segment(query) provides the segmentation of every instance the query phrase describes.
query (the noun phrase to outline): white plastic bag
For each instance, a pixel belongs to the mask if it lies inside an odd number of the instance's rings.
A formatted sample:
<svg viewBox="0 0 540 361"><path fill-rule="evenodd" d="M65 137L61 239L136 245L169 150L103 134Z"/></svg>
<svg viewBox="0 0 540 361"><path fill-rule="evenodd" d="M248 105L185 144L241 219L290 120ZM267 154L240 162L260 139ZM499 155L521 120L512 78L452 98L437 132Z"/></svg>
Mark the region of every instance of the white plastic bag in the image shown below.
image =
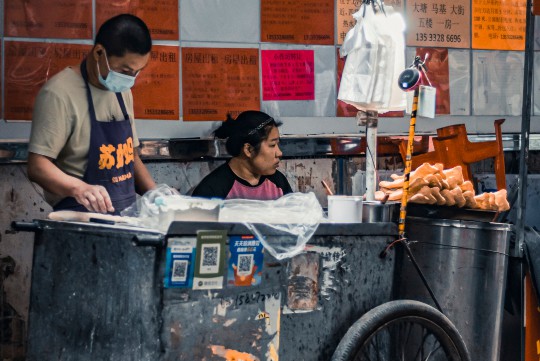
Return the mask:
<svg viewBox="0 0 540 361"><path fill-rule="evenodd" d="M264 201L241 199L224 200L219 216L219 222L233 222L242 223L262 242L264 247L278 260L291 257L303 251L305 245L315 232L323 218L323 210L314 193L291 193L273 201Z"/></svg>
<svg viewBox="0 0 540 361"><path fill-rule="evenodd" d="M347 56L338 94L338 99L354 106L360 110L376 110L380 113L405 109L406 103L405 94L398 88L398 77L405 67L404 55L405 51L404 39L405 23L400 13L394 11L391 6L384 6L386 14L381 11L375 12L371 4L363 4L353 16L357 21L355 27L348 32L340 51L340 57Z"/></svg>

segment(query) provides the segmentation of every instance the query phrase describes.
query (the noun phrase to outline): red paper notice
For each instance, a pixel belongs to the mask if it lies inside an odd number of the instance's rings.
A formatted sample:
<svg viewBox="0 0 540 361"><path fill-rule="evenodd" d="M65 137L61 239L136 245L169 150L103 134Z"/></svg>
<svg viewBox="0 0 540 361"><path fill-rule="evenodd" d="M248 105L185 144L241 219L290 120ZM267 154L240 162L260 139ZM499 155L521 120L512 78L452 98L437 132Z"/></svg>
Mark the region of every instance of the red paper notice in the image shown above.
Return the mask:
<svg viewBox="0 0 540 361"><path fill-rule="evenodd" d="M263 101L282 100L315 100L314 81L315 74L314 63L314 50L262 50L261 55L263 83Z"/></svg>
<svg viewBox="0 0 540 361"><path fill-rule="evenodd" d="M266 42L330 45L334 44L334 0L319 0L315 1L309 0L261 0L261 41Z"/></svg>
<svg viewBox="0 0 540 361"><path fill-rule="evenodd" d="M153 0L123 1L96 0L96 28L99 28L103 22L112 17L122 13L131 13L143 19L149 28L152 38L156 40L179 40L178 23L178 0L161 0L157 1Z"/></svg>
<svg viewBox="0 0 540 361"><path fill-rule="evenodd" d="M140 73L133 89L135 119L149 119L176 120L180 119L179 110L179 48L176 46L153 45L150 60L147 67Z"/></svg>
<svg viewBox="0 0 540 361"><path fill-rule="evenodd" d="M31 120L35 97L43 84L54 75L68 66L78 66L91 49L90 45L27 42L5 41L5 120Z"/></svg>
<svg viewBox="0 0 540 361"><path fill-rule="evenodd" d="M247 110L260 110L259 67L258 49L224 48L182 48L182 79L183 119L186 121L225 120L228 113L235 117L241 112Z"/></svg>
<svg viewBox="0 0 540 361"><path fill-rule="evenodd" d="M7 0L4 3L5 35L13 37L58 38L92 39L92 0L27 0L23 1Z"/></svg>

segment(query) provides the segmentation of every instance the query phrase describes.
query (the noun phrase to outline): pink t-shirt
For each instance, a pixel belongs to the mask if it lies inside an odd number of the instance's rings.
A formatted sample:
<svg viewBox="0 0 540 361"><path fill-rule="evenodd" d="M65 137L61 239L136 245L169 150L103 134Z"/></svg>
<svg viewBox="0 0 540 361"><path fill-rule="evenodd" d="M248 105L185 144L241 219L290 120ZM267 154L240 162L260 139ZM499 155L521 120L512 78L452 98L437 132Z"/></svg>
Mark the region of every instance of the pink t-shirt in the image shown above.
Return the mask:
<svg viewBox="0 0 540 361"><path fill-rule="evenodd" d="M227 195L225 199L242 199L265 200L274 200L279 198L284 195L282 189L278 187L272 182L268 179L265 179L263 183L255 187L243 185L238 181L236 179L231 189Z"/></svg>

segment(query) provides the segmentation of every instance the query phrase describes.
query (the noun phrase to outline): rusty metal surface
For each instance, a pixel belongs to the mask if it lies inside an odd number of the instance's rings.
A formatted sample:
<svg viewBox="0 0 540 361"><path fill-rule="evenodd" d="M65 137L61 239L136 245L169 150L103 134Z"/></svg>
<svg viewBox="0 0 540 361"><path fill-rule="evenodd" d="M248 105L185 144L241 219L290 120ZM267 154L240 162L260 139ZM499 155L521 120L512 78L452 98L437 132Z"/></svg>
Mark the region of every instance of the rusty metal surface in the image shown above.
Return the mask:
<svg viewBox="0 0 540 361"><path fill-rule="evenodd" d="M28 335L27 360L129 360L154 361L159 360L160 341L158 337L160 296L156 283L156 249L146 247L135 247L130 243L134 233L112 228L44 221L36 233L33 262Z"/></svg>
<svg viewBox="0 0 540 361"><path fill-rule="evenodd" d="M339 341L354 321L370 309L391 299L394 264L393 256L383 260L377 255L393 236L358 236L315 236L308 244L307 252L289 260L278 262L266 253L262 278L263 282L260 286L227 288L221 290L201 291L174 289L165 289L163 293L163 326L161 335L165 352L164 360L223 360L225 355L241 357L245 360L276 360L275 355L284 360L329 360Z"/></svg>
<svg viewBox="0 0 540 361"><path fill-rule="evenodd" d="M377 256L382 248L395 237L395 229L386 224L351 227L327 224L307 245L306 252L293 259L278 261L265 253L261 284L257 286L225 287L219 290L163 289L165 248L133 247L132 237L146 233L112 226L50 221L37 221L29 323L28 360L58 359L67 360L219 360L242 356L244 360L275 360L277 355L284 360L327 360L350 325L366 311L391 299L394 259L390 257L382 260ZM202 226L176 232L193 236L192 229L212 229L218 223L206 223Z"/></svg>

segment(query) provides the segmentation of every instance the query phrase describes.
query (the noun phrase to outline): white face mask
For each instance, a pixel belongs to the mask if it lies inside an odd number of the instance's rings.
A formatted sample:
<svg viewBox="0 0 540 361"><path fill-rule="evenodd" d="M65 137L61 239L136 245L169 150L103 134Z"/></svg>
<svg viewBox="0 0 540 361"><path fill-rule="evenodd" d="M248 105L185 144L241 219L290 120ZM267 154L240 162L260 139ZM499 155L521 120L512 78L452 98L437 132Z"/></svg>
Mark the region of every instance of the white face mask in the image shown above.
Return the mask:
<svg viewBox="0 0 540 361"><path fill-rule="evenodd" d="M136 77L139 73L138 71L135 76L131 76L124 74L111 70L108 61L106 54L105 56L107 67L109 71L107 77L103 78L99 70L99 63L96 63L98 68L98 78L101 84L109 90L113 92L123 92L128 90L134 85Z"/></svg>

